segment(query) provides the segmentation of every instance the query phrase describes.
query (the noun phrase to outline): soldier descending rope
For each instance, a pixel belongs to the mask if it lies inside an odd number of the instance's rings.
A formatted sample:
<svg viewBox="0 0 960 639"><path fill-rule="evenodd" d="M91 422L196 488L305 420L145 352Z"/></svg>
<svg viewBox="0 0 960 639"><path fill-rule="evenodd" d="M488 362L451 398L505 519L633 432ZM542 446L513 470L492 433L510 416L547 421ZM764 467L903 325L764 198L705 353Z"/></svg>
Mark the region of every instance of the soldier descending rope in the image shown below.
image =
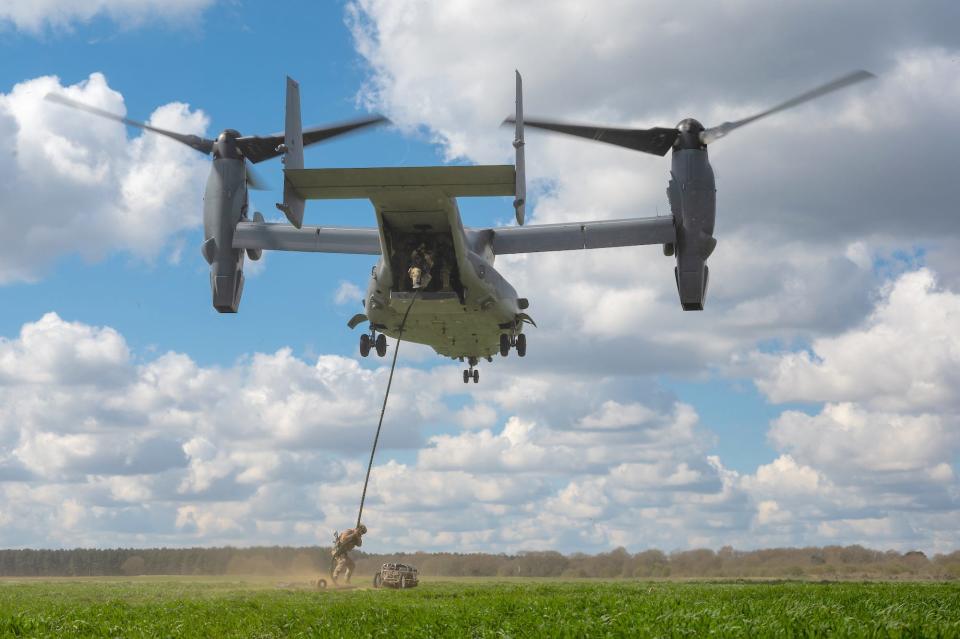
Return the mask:
<svg viewBox="0 0 960 639"><path fill-rule="evenodd" d="M427 287L432 279L431 273L434 263L434 259L431 252L427 249L426 244L422 243L411 253L411 265L408 271L408 275L411 281L411 285L414 290Z"/></svg>
<svg viewBox="0 0 960 639"><path fill-rule="evenodd" d="M334 532L334 545L332 551L332 565L331 576L334 583L338 585L338 580L341 575L346 574L346 584L349 584L356 564L349 556L348 552L362 545L362 535L367 533L366 525L360 524L354 529L349 529L341 533Z"/></svg>

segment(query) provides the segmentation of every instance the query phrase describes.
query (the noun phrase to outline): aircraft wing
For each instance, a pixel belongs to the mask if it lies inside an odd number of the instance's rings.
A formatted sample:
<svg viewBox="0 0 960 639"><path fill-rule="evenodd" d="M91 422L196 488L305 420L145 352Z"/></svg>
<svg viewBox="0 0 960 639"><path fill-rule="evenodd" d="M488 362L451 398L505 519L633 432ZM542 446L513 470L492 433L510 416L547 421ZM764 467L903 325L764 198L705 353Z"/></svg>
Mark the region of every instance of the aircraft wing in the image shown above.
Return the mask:
<svg viewBox="0 0 960 639"><path fill-rule="evenodd" d="M672 216L657 217L575 223L567 223L486 229L481 232L490 234L490 243L495 255L602 248L671 243L677 239ZM236 228L232 248L290 251L376 255L381 254L379 231L375 228L330 227L308 226L298 229L284 223L239 222Z"/></svg>
<svg viewBox="0 0 960 639"><path fill-rule="evenodd" d="M321 227L315 226L303 226L300 230L285 223L239 222L236 228L233 240L233 249L250 249L334 253L379 255L381 251L378 228Z"/></svg>
<svg viewBox="0 0 960 639"><path fill-rule="evenodd" d="M676 241L676 233L672 216L633 219L536 225L517 227L503 227L491 229L491 245L495 255L602 248L671 243Z"/></svg>

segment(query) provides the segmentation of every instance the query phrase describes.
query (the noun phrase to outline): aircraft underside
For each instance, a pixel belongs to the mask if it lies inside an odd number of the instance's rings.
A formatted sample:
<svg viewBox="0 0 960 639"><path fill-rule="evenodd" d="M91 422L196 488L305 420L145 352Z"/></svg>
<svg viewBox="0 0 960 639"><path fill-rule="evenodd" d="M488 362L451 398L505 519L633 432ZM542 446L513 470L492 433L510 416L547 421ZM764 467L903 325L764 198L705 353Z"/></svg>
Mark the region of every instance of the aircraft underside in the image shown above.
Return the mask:
<svg viewBox="0 0 960 639"><path fill-rule="evenodd" d="M511 321L498 309L470 309L462 305L455 293L422 293L414 304L403 331L403 340L428 345L441 355L453 358L476 359L491 357L500 352L500 335L505 332L501 325ZM371 312L371 322L379 326L385 326L379 331L393 338L397 338L399 321L410 302L411 294L394 294L390 304L392 308L383 310L390 315L385 317Z"/></svg>
<svg viewBox="0 0 960 639"><path fill-rule="evenodd" d="M710 275L706 262L715 249L716 184L706 147L742 126L876 76L863 70L853 72L754 115L710 128L689 117L672 127L629 129L527 119L531 126L662 156L672 150L671 175L667 191L671 215L524 226L526 201L522 83L516 71L515 115L504 122L514 124L515 165L337 168L305 169L303 147L385 121L379 114L323 127L302 128L299 85L287 77L284 132L265 136L246 136L227 128L214 140L162 129L51 93L46 99L118 122L157 133L213 157L204 203L204 240L200 251L209 265L213 307L224 313L237 313L244 287L243 265L245 257L255 261L267 250L380 255L364 300L364 309L347 323L352 329L369 320L369 331L360 336L360 355L387 354L386 336L400 338L404 314L410 309L401 339L429 345L439 354L468 361L463 381L479 381L474 365L498 352L505 356L513 349L522 357L527 349L522 324L534 322L525 312L529 304L493 266L497 255L662 244L664 255L675 256L674 278L683 310L702 311ZM375 228L303 226L305 205L308 200L369 199L378 221ZM283 201L276 204L291 224L266 223L262 213L249 211L248 187L261 186L250 164L281 156L284 164ZM456 202L460 197L512 197L517 227L464 228Z"/></svg>

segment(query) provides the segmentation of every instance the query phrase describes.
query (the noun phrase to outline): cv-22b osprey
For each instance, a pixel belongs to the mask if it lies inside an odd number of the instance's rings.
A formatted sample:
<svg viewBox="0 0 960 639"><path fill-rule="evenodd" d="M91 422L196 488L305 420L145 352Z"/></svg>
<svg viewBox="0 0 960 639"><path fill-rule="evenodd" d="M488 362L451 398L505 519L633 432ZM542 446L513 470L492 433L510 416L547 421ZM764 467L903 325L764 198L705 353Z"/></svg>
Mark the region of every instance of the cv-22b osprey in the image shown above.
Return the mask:
<svg viewBox="0 0 960 639"><path fill-rule="evenodd" d="M205 240L201 252L209 264L214 308L223 313L237 312L242 295L244 254L255 260L266 250L378 255L363 302L365 311L348 321L351 329L367 321L369 329L360 336L360 353L386 355L386 336L402 338L431 346L438 353L467 363L462 380L479 382L478 361L515 350L521 358L527 352L525 325L535 325L527 311L529 304L494 267L496 255L661 244L666 254L676 254L675 277L683 310L703 310L708 274L705 262L713 250L714 184L695 171L677 174L676 164L699 159L706 142L684 146L682 133L663 136L666 148L675 147L670 216L523 226L526 195L524 163L524 126L521 76L516 73L515 165L304 169L303 146L384 120L378 116L330 127L302 130L298 83L287 77L285 131L274 136L245 138L229 129L213 141L161 130L61 98L56 101L165 135L212 155L214 160L204 199ZM290 223L266 223L259 212L248 218L248 159L254 162L281 154L284 164L284 201L277 204ZM370 228L303 226L305 202L311 199L370 199L378 226ZM466 228L461 221L457 197L512 196L518 227ZM580 134L563 125L539 121L533 125ZM646 137L661 131L641 131Z"/></svg>
<svg viewBox="0 0 960 639"><path fill-rule="evenodd" d="M378 116L330 127L302 130L298 83L287 77L285 127L283 135L242 137L235 130L224 131L215 141L162 130L51 94L50 100L164 135L214 157L204 197L204 241L201 253L209 264L213 305L219 313L237 313L242 296L244 255L256 260L266 250L378 255L363 302L365 313L356 315L347 323L351 329L367 321L369 329L360 336L360 355L367 356L373 349L381 358L387 351L386 336L397 337L409 308L402 338L431 346L438 353L467 363L462 380L479 382L478 361L515 350L522 358L528 349L524 326L535 325L527 311L529 304L494 267L496 255L676 243L678 225L698 223L675 215L618 220L523 226L526 201L522 81L516 73L515 165L443 166L381 168L304 168L303 146L384 120ZM281 155L284 166L283 202L277 204L290 223L267 223L259 212L249 216L247 189L259 187L247 163ZM359 228L302 225L306 199L370 199L378 226ZM462 223L456 198L512 196L517 227L467 228Z"/></svg>
<svg viewBox="0 0 960 639"><path fill-rule="evenodd" d="M278 205L292 224L239 221L228 238L233 249L300 251L381 255L372 272L363 302L365 313L355 315L348 323L352 329L367 321L369 330L360 336L360 355L367 356L372 349L382 357L386 352L386 336L397 337L405 314L410 311L403 329L403 339L432 346L438 354L466 362L463 381L479 381L478 361L514 351L523 358L528 348L524 326L535 325L527 311L529 304L494 267L496 255L671 243L676 241L676 220L671 216L604 221L523 226L525 207L524 141L521 76L516 74L516 165L445 166L378 168L304 168L299 143L299 101L297 84L288 78L283 202ZM301 225L306 199L358 199L371 200L377 221L377 228L351 228ZM518 227L468 228L462 224L457 197L512 196ZM235 310L238 300L223 310Z"/></svg>

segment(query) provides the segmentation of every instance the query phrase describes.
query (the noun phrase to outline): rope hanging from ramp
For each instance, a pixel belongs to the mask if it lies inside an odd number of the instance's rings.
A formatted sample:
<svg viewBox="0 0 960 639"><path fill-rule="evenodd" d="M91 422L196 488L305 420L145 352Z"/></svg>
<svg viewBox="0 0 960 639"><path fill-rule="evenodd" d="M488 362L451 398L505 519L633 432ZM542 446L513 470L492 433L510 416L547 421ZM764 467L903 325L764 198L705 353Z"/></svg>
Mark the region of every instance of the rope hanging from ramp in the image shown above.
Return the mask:
<svg viewBox="0 0 960 639"><path fill-rule="evenodd" d="M391 366L386 390L372 447L361 498L358 514L356 526L359 527L361 522L363 509L373 462L382 426L395 368L400 344L407 319L419 293L419 289L416 289L410 303L405 312L400 325Z"/></svg>

